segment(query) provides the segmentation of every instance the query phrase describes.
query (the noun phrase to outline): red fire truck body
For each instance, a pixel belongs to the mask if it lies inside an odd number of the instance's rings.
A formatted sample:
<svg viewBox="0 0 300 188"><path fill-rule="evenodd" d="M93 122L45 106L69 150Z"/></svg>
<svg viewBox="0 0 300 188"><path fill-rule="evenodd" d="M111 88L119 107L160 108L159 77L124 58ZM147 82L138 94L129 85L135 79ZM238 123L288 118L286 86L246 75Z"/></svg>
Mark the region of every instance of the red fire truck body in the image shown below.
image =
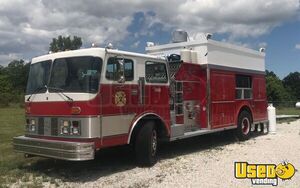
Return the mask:
<svg viewBox="0 0 300 188"><path fill-rule="evenodd" d="M265 126L267 122L267 109L264 60L264 53L211 40L206 40L184 42L155 46L146 47L148 55L103 48L94 48L54 53L34 58L32 62L25 99L26 103L26 135L14 138L14 146L16 151L27 154L67 160L89 160L94 159L95 152L103 148L121 145L131 144L135 148L137 159L141 164L154 164L155 160L158 140L171 141L235 128L239 139L247 139L255 124ZM168 60L157 56L169 56Z"/></svg>

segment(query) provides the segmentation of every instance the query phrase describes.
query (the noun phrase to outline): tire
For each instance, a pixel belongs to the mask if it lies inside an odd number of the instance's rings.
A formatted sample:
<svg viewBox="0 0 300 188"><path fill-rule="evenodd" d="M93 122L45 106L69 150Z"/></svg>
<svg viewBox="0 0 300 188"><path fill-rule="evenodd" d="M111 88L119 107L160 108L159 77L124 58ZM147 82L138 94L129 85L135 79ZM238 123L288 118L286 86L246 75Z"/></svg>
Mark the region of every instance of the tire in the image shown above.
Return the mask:
<svg viewBox="0 0 300 188"><path fill-rule="evenodd" d="M242 111L239 115L238 120L238 126L236 131L236 135L238 139L242 141L246 140L250 138L251 130L251 117L250 113L246 111Z"/></svg>
<svg viewBox="0 0 300 188"><path fill-rule="evenodd" d="M140 166L152 166L156 163L157 159L157 155L158 137L157 130L155 129L155 125L153 121L149 121L144 123L136 136L135 145L135 152L137 161Z"/></svg>

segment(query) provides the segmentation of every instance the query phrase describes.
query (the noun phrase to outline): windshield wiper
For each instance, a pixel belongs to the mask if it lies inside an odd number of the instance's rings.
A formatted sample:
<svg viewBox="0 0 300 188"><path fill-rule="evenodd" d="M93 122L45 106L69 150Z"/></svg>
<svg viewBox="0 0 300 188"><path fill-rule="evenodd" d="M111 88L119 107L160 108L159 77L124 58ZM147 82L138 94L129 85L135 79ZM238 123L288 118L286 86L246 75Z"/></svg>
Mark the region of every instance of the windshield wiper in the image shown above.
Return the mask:
<svg viewBox="0 0 300 188"><path fill-rule="evenodd" d="M47 86L45 85L43 86L37 87L27 99L26 101L30 101L31 97L36 94L37 94L37 92L41 91L43 89L47 89Z"/></svg>
<svg viewBox="0 0 300 188"><path fill-rule="evenodd" d="M60 88L53 87L49 86L45 86L48 90L49 92L49 88L51 90L57 91L65 97L70 101L74 101L72 98L63 93L64 89Z"/></svg>

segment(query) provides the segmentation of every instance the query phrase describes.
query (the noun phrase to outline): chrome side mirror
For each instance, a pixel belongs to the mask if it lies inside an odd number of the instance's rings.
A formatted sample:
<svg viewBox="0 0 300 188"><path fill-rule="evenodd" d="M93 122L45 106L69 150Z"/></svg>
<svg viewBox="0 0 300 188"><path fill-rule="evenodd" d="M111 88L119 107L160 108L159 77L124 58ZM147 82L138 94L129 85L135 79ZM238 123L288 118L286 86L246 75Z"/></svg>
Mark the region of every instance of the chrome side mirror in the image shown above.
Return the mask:
<svg viewBox="0 0 300 188"><path fill-rule="evenodd" d="M119 59L117 60L118 64L118 68L119 66L117 74L118 78L119 79L117 79L119 83L123 83L125 82L125 78L124 63L124 59Z"/></svg>

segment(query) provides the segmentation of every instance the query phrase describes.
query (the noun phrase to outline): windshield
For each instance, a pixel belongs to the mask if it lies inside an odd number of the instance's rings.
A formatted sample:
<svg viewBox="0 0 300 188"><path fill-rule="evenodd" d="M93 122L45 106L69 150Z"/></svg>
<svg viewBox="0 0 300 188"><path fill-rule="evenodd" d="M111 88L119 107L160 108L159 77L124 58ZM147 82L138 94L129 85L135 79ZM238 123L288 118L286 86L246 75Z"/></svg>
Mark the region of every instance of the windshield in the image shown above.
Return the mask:
<svg viewBox="0 0 300 188"><path fill-rule="evenodd" d="M62 90L60 91L67 92L82 92L95 93L98 91L100 74L101 74L102 60L101 58L86 56L81 57L76 57L64 58L56 59L53 63L50 79L49 86L49 92L56 92L57 90L50 88L58 88Z"/></svg>
<svg viewBox="0 0 300 188"><path fill-rule="evenodd" d="M48 61L44 61L32 64L31 63L30 70L28 80L28 82L26 90L26 94L28 95L34 93L42 93L46 92L45 84L46 86L48 82L48 81L51 64L51 62L49 59Z"/></svg>

